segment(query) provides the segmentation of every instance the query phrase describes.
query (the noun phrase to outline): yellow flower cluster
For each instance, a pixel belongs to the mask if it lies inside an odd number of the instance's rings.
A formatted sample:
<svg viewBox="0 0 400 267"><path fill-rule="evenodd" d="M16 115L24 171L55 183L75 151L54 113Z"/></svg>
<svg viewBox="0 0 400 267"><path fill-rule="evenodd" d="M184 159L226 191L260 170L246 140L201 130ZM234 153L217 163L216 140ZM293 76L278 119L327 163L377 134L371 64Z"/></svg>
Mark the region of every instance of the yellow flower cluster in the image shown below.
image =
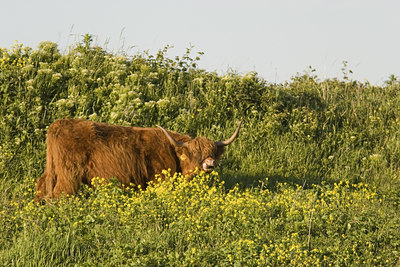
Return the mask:
<svg viewBox="0 0 400 267"><path fill-rule="evenodd" d="M215 171L209 175L201 171L189 181L183 175L177 174L171 175L166 171L154 182L150 183L146 190L122 187L116 179L107 180L97 177L92 179L91 186L84 186L78 195L68 197L43 205L33 202L10 202L8 209L0 211L0 219L10 225L12 231L20 231L34 225L45 229L54 225L61 229L66 227L84 233L92 229L102 229L106 231L114 229L131 229L133 235L139 235L150 230L160 234L175 233L177 240L190 263L200 262L204 255L199 251L219 250L219 262L229 265L242 264L263 266L274 265L322 265L333 262L340 255L345 259L344 264L363 262L353 260L363 250L369 253L374 253L373 240L365 240L359 243L355 242L343 249L353 230L362 224L354 215L365 216L364 211L379 200L377 193L365 184L352 185L344 181L333 185L316 185L309 189L291 186L285 183L280 184L273 190L252 188L243 190L236 186L228 190ZM321 247L312 245L325 237L331 243Z"/></svg>

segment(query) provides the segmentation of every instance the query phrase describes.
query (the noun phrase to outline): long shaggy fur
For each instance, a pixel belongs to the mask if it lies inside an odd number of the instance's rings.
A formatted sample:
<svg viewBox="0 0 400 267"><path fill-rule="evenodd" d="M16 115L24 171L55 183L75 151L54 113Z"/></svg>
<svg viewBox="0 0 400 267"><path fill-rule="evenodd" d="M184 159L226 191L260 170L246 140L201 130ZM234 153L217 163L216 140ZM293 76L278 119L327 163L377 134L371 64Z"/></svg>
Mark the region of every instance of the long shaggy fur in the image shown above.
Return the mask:
<svg viewBox="0 0 400 267"><path fill-rule="evenodd" d="M173 172L181 172L186 175L196 168L201 169L202 163L206 158L218 159L224 151L224 147L216 146L214 142L204 137L192 139L188 136L173 132L168 132L175 140L187 144L182 147L174 147L160 128L149 128L126 127L77 119L60 119L50 125L47 137L47 161L44 173L37 181L37 190L36 201L48 198L57 198L64 194L75 194L82 183L90 185L91 179L95 177L109 178L115 177L123 184L128 186L131 182L145 188L148 182L154 179L156 174L160 174L162 170L169 169Z"/></svg>

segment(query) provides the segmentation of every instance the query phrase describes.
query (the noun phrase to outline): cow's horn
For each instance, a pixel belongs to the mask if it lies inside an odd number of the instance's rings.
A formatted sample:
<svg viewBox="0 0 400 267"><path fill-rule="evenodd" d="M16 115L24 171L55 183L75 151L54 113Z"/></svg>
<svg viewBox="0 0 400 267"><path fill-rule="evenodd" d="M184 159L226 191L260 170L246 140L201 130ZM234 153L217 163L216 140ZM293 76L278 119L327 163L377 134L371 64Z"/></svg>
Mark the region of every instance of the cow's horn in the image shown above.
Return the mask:
<svg viewBox="0 0 400 267"><path fill-rule="evenodd" d="M180 146L184 146L186 144L181 142L180 142L176 140L162 127L158 125L156 126L159 127L164 133L172 145L180 147Z"/></svg>
<svg viewBox="0 0 400 267"><path fill-rule="evenodd" d="M238 137L239 131L241 127L242 122L240 122L239 125L234 133L228 140L217 142L215 142L216 146L225 146L230 144Z"/></svg>

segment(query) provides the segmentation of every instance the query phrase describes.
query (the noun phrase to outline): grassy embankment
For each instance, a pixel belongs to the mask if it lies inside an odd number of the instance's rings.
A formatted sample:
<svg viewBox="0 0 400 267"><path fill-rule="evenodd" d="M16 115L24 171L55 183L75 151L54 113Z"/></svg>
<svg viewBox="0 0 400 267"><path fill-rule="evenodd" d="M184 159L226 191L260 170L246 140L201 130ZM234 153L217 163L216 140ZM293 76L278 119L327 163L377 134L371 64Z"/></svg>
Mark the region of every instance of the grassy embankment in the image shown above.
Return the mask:
<svg viewBox="0 0 400 267"><path fill-rule="evenodd" d="M43 41L36 50L18 45L0 51L0 264L13 266L102 265L243 265L381 265L393 266L400 261L400 216L400 82L393 78L381 87L345 79L318 80L311 70L283 84L267 83L255 73L240 75L232 72L222 76L199 69L197 65L199 59L189 51L180 58L169 59L163 49L157 55L137 54L132 57L112 54L91 45L90 35L62 55L54 43ZM190 182L185 182L178 176L171 177L170 181L151 186L146 192L122 191L115 183L103 184L99 178L94 189L83 188L81 194L46 205L39 205L33 202L35 180L44 171L46 126L59 117L77 117L125 125L148 126L162 125L169 129L194 135L204 135L217 141L230 135L240 120L244 121L240 137L228 149L216 173L209 175L201 174Z"/></svg>

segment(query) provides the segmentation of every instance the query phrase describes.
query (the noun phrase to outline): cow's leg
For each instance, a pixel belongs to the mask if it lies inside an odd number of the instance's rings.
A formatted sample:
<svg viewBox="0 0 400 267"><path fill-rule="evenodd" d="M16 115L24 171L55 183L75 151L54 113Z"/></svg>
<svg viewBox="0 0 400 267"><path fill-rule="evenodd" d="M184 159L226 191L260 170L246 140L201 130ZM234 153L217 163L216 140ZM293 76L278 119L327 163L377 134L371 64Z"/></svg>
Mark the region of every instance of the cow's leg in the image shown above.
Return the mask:
<svg viewBox="0 0 400 267"><path fill-rule="evenodd" d="M38 178L36 182L36 193L35 200L37 201L41 201L48 198L52 198L54 188L56 179L57 178L55 173L54 173L51 168L50 170L46 169L41 177Z"/></svg>
<svg viewBox="0 0 400 267"><path fill-rule="evenodd" d="M54 188L53 192L53 196L54 198L58 198L62 196L71 195L75 194L77 190L75 188L72 184L66 183L61 183L57 181L56 185Z"/></svg>
<svg viewBox="0 0 400 267"><path fill-rule="evenodd" d="M75 194L78 190L82 182L83 174L78 170L74 168L66 168L66 166L61 166L63 167L56 168L57 179L53 190L53 198L58 198L62 196L63 195L71 195Z"/></svg>

